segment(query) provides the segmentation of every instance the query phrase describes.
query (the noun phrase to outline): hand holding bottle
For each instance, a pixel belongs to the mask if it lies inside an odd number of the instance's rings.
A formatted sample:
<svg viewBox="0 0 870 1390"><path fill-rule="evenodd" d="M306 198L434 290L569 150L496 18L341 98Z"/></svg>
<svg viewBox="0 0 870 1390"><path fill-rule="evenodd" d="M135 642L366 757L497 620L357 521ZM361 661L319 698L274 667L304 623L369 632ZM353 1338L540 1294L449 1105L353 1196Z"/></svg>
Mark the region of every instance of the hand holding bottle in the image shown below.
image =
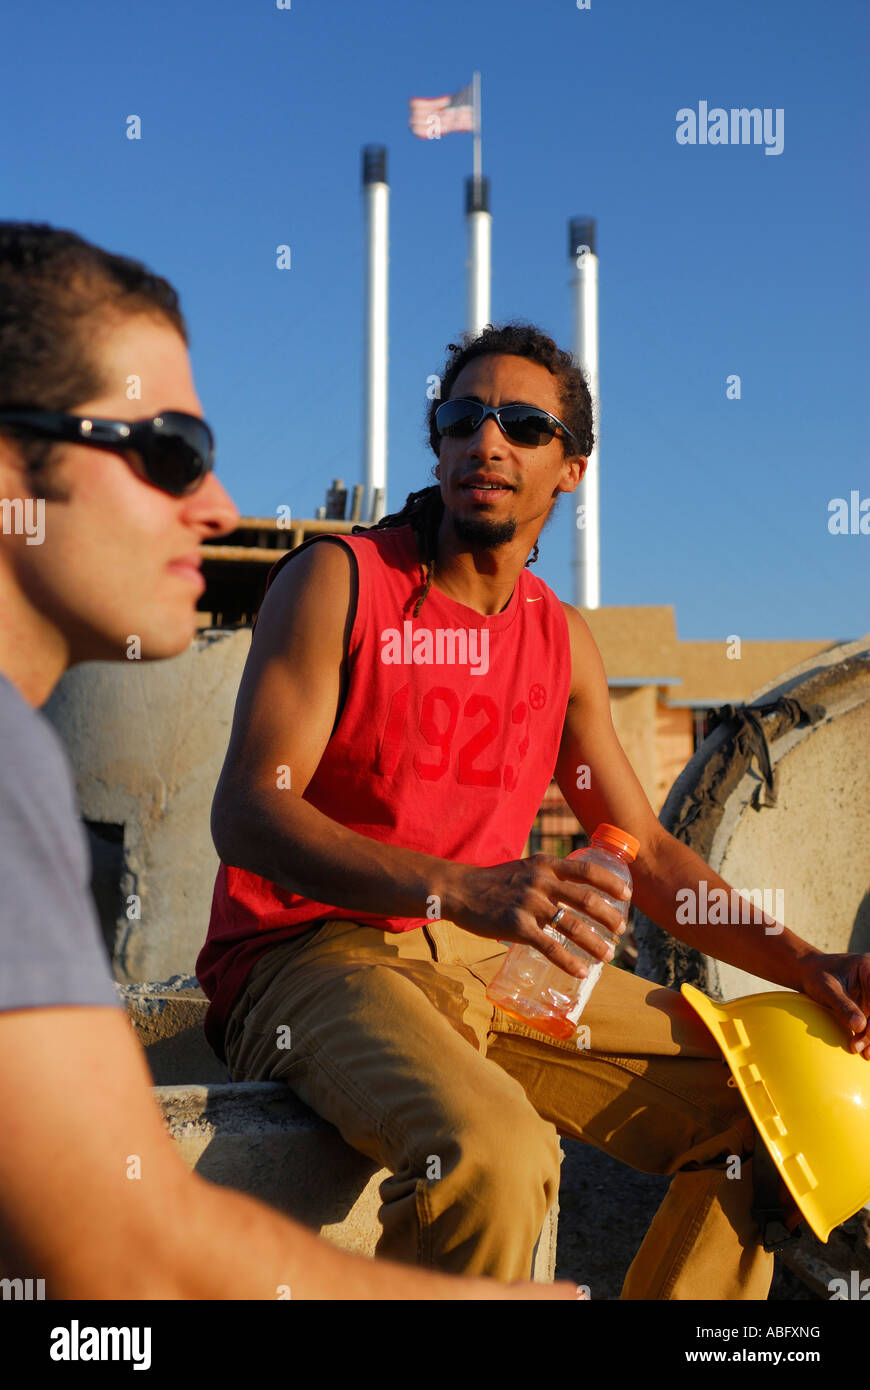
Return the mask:
<svg viewBox="0 0 870 1390"><path fill-rule="evenodd" d="M625 879L604 863L579 850L576 855L565 858L544 854L489 867L455 865L460 872L458 883L443 907L443 915L476 935L532 947L559 969L579 979L588 974L588 961L575 954L578 947L599 962L610 960L614 954L611 940L625 931L625 910L631 890Z"/></svg>
<svg viewBox="0 0 870 1390"><path fill-rule="evenodd" d="M576 932L567 933L578 913L563 903L542 930L565 950L587 962L583 980L571 979L568 973L559 969L553 952L541 952L527 945L514 945L487 990L487 997L507 1013L556 1038L563 1039L571 1036L606 960L613 957L616 939L625 926L632 884L628 863L636 857L639 844L636 838L616 827L601 823L593 834L590 845L567 858L591 868L596 866L620 880L620 899L610 898L609 905L620 921L614 925L604 922L600 914L595 918L582 913L587 928L600 942L592 953L579 943ZM601 947L610 947L603 956Z"/></svg>

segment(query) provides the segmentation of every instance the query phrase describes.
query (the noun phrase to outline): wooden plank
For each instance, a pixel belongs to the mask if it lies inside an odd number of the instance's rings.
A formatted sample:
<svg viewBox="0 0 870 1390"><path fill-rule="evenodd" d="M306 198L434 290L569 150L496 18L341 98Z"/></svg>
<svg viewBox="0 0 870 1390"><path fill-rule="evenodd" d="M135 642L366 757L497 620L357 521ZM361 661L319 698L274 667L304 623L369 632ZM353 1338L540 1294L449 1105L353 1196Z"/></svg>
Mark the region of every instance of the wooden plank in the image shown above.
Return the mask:
<svg viewBox="0 0 870 1390"><path fill-rule="evenodd" d="M245 562L255 564L272 564L289 553L288 548L280 549L252 546L232 546L208 544L199 546L199 554L202 559L208 561L233 562Z"/></svg>
<svg viewBox="0 0 870 1390"><path fill-rule="evenodd" d="M286 533L288 529L302 528L307 533L316 533L332 531L347 533L353 525L368 523L342 519L292 518L290 527L285 526L279 527L275 517L263 518L239 517L233 529L239 531L250 531L261 530Z"/></svg>

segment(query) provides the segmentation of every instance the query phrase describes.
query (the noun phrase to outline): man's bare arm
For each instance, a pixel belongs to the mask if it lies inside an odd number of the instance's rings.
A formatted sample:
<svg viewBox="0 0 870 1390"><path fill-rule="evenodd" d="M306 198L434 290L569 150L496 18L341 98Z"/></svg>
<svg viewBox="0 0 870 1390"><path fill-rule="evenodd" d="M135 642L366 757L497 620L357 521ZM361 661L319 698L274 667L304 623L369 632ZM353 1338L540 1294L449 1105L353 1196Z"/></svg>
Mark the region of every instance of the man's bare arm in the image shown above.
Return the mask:
<svg viewBox="0 0 870 1390"><path fill-rule="evenodd" d="M569 805L589 834L600 821L614 823L640 839L640 850L632 871L634 886L633 902L658 926L691 946L732 965L792 989L800 989L799 960L816 950L781 924L752 923L687 925L677 922L678 891L687 888L697 891L700 880L705 879L709 893L716 887L730 891L730 886L693 851L679 842L660 825L613 728L605 669L587 623L572 606L564 604L572 645L573 682L556 771L558 783ZM588 767L588 777L577 772Z"/></svg>
<svg viewBox="0 0 870 1390"><path fill-rule="evenodd" d="M289 561L270 587L260 611L237 700L229 746L212 808L212 833L222 860L256 873L287 890L339 906L389 915L425 917L430 893L447 898L455 867L449 861L383 843L348 830L302 799L337 722L343 669L351 625L356 581L353 558L343 545L323 540ZM278 767L290 767L290 787L279 787Z"/></svg>

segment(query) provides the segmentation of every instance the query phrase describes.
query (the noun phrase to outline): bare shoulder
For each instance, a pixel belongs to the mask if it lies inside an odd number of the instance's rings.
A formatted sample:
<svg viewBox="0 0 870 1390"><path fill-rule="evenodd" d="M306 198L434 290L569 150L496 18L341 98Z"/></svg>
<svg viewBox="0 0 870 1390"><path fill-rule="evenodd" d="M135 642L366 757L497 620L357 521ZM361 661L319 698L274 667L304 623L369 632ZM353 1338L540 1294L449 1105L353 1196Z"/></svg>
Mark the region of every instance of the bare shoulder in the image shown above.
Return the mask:
<svg viewBox="0 0 870 1390"><path fill-rule="evenodd" d="M270 653L286 655L290 647L296 655L300 648L317 652L319 660L339 658L345 650L356 611L358 584L356 561L352 551L337 538L325 535L291 555L271 583L258 613L251 654L254 664L268 658Z"/></svg>
<svg viewBox="0 0 870 1390"><path fill-rule="evenodd" d="M588 624L584 617L576 607L564 600L560 601L567 620L572 643L576 640L589 642L594 646L594 639Z"/></svg>
<svg viewBox="0 0 870 1390"><path fill-rule="evenodd" d="M608 699L606 674L602 658L588 623L577 608L561 599L568 626L572 663L571 689L569 698L572 702L604 697Z"/></svg>
<svg viewBox="0 0 870 1390"><path fill-rule="evenodd" d="M241 800L267 784L265 769L292 762L294 787L301 795L318 764L342 711L348 683L348 651L356 610L357 583L355 558L347 546L325 535L298 552L292 552L272 581L259 612L238 692L228 750L213 804L212 830L219 853L229 862L240 864L239 833L250 817Z"/></svg>
<svg viewBox="0 0 870 1390"><path fill-rule="evenodd" d="M338 537L326 535L310 539L302 548L293 552L275 577L266 594L258 618L258 626L263 616L284 605L290 597L295 601L304 596L316 605L343 598L348 601L355 583L357 571L355 558L350 548Z"/></svg>

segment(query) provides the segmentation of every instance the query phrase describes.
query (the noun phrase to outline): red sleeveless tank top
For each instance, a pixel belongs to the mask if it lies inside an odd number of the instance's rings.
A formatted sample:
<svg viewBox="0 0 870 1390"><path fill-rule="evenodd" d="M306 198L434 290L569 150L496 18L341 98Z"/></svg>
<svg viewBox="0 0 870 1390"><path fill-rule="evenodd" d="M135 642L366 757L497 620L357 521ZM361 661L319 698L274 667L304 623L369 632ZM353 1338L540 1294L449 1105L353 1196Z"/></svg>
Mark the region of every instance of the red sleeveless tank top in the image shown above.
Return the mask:
<svg viewBox="0 0 870 1390"><path fill-rule="evenodd" d="M336 537L352 551L358 568L358 602L348 648L348 687L342 715L302 796L328 817L369 838L459 862L487 866L519 859L553 773L561 740L571 680L570 642L565 611L552 589L524 567L505 610L486 617L431 587L417 619L411 615L425 578L412 528L404 526ZM329 918L346 918L398 932L418 929L429 919L376 915L365 910L335 907L285 890L258 875L221 863L216 878L208 936L197 961L196 974L211 1003L204 1023L208 1040L220 1056L225 1022L254 962L263 952ZM302 547L298 547L272 569L268 582Z"/></svg>

